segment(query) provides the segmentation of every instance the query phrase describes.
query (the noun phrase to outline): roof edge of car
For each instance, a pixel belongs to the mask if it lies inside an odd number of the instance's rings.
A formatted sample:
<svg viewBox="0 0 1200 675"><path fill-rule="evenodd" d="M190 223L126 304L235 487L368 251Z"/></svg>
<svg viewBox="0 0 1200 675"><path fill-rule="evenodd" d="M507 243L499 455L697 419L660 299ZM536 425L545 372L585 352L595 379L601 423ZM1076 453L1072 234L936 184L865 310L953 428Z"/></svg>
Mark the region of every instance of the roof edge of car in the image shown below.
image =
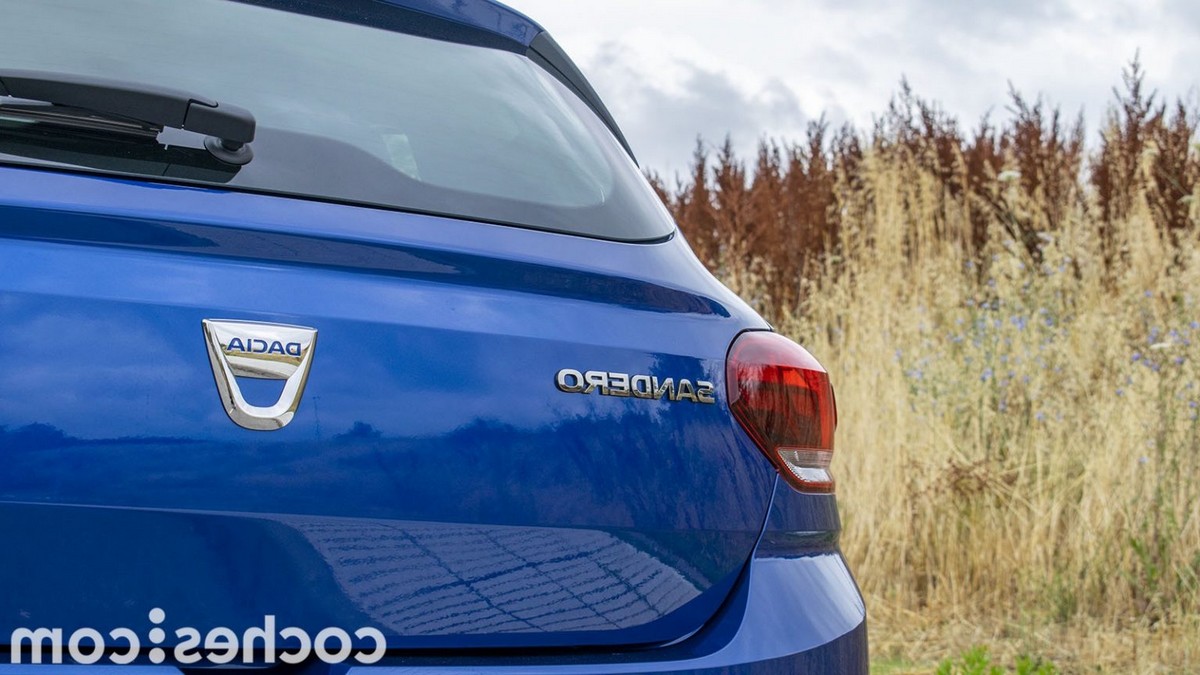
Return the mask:
<svg viewBox="0 0 1200 675"><path fill-rule="evenodd" d="M449 0L231 0L239 3L435 39L494 48L522 54L532 41L543 29L535 23L514 11L486 0L456 0L451 8ZM489 21L482 15L490 11L493 18Z"/></svg>
<svg viewBox="0 0 1200 675"><path fill-rule="evenodd" d="M636 157L622 132L609 111L584 75L548 32L543 31L533 39L526 53L528 57L558 79L588 105L613 134L633 161L637 163Z"/></svg>
<svg viewBox="0 0 1200 675"><path fill-rule="evenodd" d="M627 140L609 111L578 67L541 26L523 14L495 0L232 0L237 2L431 38L505 50L525 55L573 91L605 124L636 164L637 160Z"/></svg>

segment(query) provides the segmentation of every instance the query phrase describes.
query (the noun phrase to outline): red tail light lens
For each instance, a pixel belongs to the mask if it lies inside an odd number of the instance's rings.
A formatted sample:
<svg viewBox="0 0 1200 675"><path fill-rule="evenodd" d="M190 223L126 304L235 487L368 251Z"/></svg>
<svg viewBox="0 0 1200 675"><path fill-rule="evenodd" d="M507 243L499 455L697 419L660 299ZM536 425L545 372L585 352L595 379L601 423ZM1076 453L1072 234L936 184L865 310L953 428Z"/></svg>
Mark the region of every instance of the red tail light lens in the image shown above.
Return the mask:
<svg viewBox="0 0 1200 675"><path fill-rule="evenodd" d="M794 342L776 333L758 331L744 333L735 340L727 361L728 400L734 416L789 484L802 492L829 493L834 492L834 481L828 469L832 458L836 414L834 396L826 371L809 352Z"/></svg>

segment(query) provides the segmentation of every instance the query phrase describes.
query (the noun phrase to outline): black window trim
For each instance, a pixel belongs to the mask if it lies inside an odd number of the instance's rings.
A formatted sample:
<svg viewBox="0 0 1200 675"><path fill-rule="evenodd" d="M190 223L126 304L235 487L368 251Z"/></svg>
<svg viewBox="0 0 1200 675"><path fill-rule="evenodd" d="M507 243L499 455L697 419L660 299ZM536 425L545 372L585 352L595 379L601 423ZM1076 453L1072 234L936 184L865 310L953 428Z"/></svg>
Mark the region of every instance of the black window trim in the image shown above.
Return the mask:
<svg viewBox="0 0 1200 675"><path fill-rule="evenodd" d="M604 123L613 134L636 165L638 161L624 135L608 110L584 75L548 32L543 31L533 39L526 53L527 57L540 66L573 91Z"/></svg>
<svg viewBox="0 0 1200 675"><path fill-rule="evenodd" d="M597 115L637 165L637 160L626 138L607 108L581 71L547 31L542 30L533 37L528 46L509 36L411 8L368 0L342 0L339 4L320 0L232 0L240 3L285 11L433 39L507 51L524 55L564 84Z"/></svg>

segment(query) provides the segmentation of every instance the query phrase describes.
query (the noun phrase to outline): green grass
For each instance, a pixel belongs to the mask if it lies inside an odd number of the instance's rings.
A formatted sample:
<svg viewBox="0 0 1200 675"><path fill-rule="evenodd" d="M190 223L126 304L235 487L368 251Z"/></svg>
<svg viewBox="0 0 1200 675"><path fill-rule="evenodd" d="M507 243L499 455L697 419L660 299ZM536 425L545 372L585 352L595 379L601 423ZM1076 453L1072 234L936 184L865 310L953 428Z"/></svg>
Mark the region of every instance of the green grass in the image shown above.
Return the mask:
<svg viewBox="0 0 1200 675"><path fill-rule="evenodd" d="M944 660L936 670L937 675L1008 675L1012 673L1019 675L1054 675L1059 671L1053 664L1040 658L1025 656L1018 657L1013 668L1009 669L994 663L987 648L983 646L977 646L970 649L958 658Z"/></svg>

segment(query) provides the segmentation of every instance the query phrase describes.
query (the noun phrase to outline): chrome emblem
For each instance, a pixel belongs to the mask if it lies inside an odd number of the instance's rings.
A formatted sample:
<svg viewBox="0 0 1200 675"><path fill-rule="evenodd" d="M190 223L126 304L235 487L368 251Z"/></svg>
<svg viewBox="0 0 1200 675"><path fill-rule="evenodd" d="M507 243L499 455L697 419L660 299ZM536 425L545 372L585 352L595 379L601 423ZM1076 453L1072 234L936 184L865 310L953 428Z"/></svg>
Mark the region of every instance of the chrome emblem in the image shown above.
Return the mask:
<svg viewBox="0 0 1200 675"><path fill-rule="evenodd" d="M316 328L258 322L205 319L202 323L212 369L223 406L232 421L244 428L254 430L275 430L286 426L293 418L303 394L313 357L317 334ZM265 407L251 405L243 398L236 377L278 380L286 380L281 396L273 406Z"/></svg>
<svg viewBox="0 0 1200 675"><path fill-rule="evenodd" d="M564 368L555 373L556 388L565 393L591 394L595 392L603 396L666 400L673 402L687 401L699 404L715 404L714 383L697 379L694 383L687 378L676 378L603 371L586 371Z"/></svg>

